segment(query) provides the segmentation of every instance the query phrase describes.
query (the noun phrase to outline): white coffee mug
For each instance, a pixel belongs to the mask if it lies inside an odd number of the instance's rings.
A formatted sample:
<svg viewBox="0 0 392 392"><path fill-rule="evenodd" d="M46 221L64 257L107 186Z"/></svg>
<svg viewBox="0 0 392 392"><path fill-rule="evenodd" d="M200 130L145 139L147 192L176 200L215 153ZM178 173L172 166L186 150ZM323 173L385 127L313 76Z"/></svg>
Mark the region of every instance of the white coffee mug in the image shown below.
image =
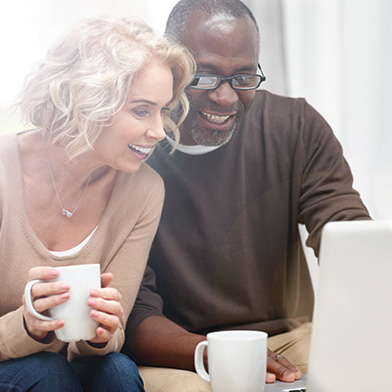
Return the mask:
<svg viewBox="0 0 392 392"><path fill-rule="evenodd" d="M64 319L65 325L54 332L60 341L68 342L82 340L89 340L95 337L98 324L91 318L90 314L91 308L87 305L87 301L90 295L90 290L99 288L101 287L100 276L100 264L87 264L85 265L75 265L55 268L59 273L58 277L50 281L60 281L71 285L69 290L70 298L64 303L49 309L49 317L37 312L33 305L31 295L31 289L34 284L42 282L50 282L47 280L33 280L28 283L25 288L25 300L28 311L34 316L42 320L49 321L57 319Z"/></svg>
<svg viewBox="0 0 392 392"><path fill-rule="evenodd" d="M200 342L196 348L194 358L195 368L198 374L205 380L211 383L212 392L264 392L267 361L267 333L259 331L222 331L207 334L207 341ZM206 347L208 347L208 364L209 374L204 367L203 353Z"/></svg>

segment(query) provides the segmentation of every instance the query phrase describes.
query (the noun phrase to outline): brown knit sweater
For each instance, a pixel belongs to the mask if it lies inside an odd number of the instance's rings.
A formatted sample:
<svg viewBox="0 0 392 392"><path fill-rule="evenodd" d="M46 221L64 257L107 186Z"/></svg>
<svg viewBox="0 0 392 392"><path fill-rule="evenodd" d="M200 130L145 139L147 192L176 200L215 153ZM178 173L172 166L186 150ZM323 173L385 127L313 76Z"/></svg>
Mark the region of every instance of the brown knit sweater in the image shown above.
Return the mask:
<svg viewBox="0 0 392 392"><path fill-rule="evenodd" d="M151 250L148 269L128 325L130 342L136 328L146 317L162 314L189 331L202 334L220 329L260 329L273 335L287 331L312 317L313 305L313 294L308 270L298 233L298 223L305 224L310 234L308 244L318 253L321 227L328 221L339 220L369 219L369 215L358 194L352 187L353 179L341 147L325 119L304 100L282 97L261 90L257 92L251 108L237 128L231 141L217 150L201 155L190 155L177 151L170 157L163 141L161 150L155 152L149 163L164 178L166 193L165 202L159 228Z"/></svg>

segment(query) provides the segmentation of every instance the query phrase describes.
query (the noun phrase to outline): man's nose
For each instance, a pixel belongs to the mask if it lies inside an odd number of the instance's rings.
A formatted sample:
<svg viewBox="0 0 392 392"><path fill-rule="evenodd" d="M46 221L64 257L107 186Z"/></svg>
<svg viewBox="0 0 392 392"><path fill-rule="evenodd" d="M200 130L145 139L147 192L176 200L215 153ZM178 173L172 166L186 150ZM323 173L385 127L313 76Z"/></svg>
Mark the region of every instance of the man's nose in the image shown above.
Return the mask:
<svg viewBox="0 0 392 392"><path fill-rule="evenodd" d="M219 86L219 87L213 90L209 91L208 98L221 106L229 106L238 102L239 99L238 92L232 88L229 82L225 81Z"/></svg>

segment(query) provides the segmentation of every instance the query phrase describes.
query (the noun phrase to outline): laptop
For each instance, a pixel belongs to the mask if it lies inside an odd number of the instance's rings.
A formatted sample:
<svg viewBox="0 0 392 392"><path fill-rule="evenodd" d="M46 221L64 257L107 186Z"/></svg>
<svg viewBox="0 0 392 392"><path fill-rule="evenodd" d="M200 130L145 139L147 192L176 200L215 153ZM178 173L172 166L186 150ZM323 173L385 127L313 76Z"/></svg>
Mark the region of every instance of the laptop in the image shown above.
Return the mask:
<svg viewBox="0 0 392 392"><path fill-rule="evenodd" d="M392 379L390 373L392 359L392 221L381 221L355 221L333 222L326 224L322 231L319 259L321 264L315 306L308 371L307 375L294 383L282 383L266 384L265 392L331 392L392 391Z"/></svg>

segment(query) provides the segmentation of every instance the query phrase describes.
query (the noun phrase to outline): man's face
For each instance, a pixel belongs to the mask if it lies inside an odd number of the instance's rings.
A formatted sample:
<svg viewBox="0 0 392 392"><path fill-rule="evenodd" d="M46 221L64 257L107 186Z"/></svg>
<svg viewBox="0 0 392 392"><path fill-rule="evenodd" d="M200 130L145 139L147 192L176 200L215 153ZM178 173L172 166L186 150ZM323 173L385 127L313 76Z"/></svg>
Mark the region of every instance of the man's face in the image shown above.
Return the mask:
<svg viewBox="0 0 392 392"><path fill-rule="evenodd" d="M200 13L194 13L189 16L186 32L179 40L191 50L197 63L197 74L215 74L221 76L230 76L238 74L249 73L253 74L257 73L258 55L258 42L256 30L249 17L233 18L218 15L210 16ZM188 88L187 93L190 103L190 110L186 119L181 128L181 143L191 145L219 146L227 143L233 134L240 119L249 108L255 94L255 90L242 91L234 90L228 82L223 82L216 90L199 90Z"/></svg>

